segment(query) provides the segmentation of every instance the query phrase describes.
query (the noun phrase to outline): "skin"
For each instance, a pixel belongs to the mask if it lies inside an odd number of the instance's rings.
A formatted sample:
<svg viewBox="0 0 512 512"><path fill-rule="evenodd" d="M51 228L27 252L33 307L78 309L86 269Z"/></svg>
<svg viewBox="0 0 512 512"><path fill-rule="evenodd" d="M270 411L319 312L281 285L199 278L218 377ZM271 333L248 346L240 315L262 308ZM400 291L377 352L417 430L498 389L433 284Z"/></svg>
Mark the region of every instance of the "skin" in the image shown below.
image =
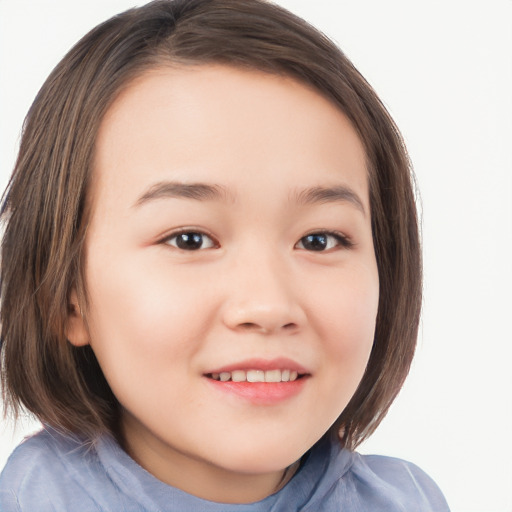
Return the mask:
<svg viewBox="0 0 512 512"><path fill-rule="evenodd" d="M365 370L373 340L379 293L379 283L371 230L367 171L363 146L346 117L323 96L292 79L218 65L158 68L138 78L117 98L102 122L97 141L92 192L92 213L86 242L85 271L89 302L83 320L76 307L68 319L68 337L75 346L90 344L113 391L122 406L122 446L142 466L160 480L202 498L227 503L247 503L261 499L276 491L286 467L299 459L332 425L354 394ZM217 388L206 375L212 370L254 358L266 361L281 357L293 360L307 371L298 394L262 404ZM164 182L205 183L222 190L218 197L188 198L153 186ZM300 202L300 191L313 187L342 187L344 193L331 200ZM196 250L179 249L175 232L181 230L205 234ZM342 238L326 235L326 250L311 250L304 240L306 234L336 231Z"/></svg>

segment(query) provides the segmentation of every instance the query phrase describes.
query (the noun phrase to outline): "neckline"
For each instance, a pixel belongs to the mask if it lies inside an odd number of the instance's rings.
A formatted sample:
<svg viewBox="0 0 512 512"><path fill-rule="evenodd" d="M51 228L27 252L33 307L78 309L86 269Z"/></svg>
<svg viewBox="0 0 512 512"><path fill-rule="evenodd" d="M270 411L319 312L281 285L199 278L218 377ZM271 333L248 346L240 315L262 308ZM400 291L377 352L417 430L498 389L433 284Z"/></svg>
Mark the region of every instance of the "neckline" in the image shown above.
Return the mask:
<svg viewBox="0 0 512 512"><path fill-rule="evenodd" d="M282 481L274 493L259 501L247 504L228 504L209 501L187 493L177 488L168 485L159 480L142 467L126 453L111 435L103 435L96 444L96 451L101 462L114 484L126 495L132 500L138 503L147 510L156 510L165 509L172 502L179 503L185 510L207 510L211 512L228 512L232 511L257 512L266 512L275 508L281 500L289 500L291 495L295 499L307 502L314 493L319 479L327 470L333 456L333 450L340 452L339 446L334 446L330 439L322 438L300 459L290 467L285 474Z"/></svg>

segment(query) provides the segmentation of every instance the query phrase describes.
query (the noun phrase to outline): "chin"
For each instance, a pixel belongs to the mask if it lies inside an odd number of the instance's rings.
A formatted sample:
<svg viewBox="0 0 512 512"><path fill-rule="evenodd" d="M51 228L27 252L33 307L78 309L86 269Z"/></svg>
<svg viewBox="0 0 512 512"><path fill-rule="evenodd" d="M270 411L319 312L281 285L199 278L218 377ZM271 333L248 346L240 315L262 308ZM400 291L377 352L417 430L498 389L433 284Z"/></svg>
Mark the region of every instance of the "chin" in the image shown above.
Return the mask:
<svg viewBox="0 0 512 512"><path fill-rule="evenodd" d="M301 458L304 453L312 446L301 443L300 446L294 445L285 440L282 440L274 445L267 443L260 443L245 447L245 450L238 447L236 451L226 450L217 462L222 461L225 468L236 473L255 474L271 473L283 470Z"/></svg>

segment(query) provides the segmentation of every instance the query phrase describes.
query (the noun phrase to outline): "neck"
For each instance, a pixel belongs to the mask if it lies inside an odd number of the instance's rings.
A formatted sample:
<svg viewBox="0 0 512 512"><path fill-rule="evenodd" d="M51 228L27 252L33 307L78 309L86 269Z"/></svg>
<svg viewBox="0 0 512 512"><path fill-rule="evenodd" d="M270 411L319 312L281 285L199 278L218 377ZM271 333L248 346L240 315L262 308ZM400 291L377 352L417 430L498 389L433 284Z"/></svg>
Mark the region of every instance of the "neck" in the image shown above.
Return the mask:
<svg viewBox="0 0 512 512"><path fill-rule="evenodd" d="M171 486L203 499L215 502L231 504L243 504L259 501L276 492L287 483L297 469L298 464L290 467L275 471L259 473L249 473L229 470L218 466L213 462L209 462L195 457L190 454L181 452L152 436L139 436L140 432L134 435L133 425L126 429L126 421L121 429L121 445L128 454L141 466L159 480Z"/></svg>

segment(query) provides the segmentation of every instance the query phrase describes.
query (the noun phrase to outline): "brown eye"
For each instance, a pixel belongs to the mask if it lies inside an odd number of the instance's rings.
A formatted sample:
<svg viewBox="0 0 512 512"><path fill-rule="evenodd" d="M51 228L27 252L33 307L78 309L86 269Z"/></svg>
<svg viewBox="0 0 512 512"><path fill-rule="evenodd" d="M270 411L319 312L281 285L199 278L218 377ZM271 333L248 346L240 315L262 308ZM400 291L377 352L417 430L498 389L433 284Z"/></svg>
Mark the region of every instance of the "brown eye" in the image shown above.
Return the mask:
<svg viewBox="0 0 512 512"><path fill-rule="evenodd" d="M349 247L353 244L344 236L336 233L323 232L318 233L314 233L307 235L300 239L297 245L298 248L318 252L329 250L339 246L342 247Z"/></svg>
<svg viewBox="0 0 512 512"><path fill-rule="evenodd" d="M182 250L190 251L194 251L211 248L215 246L213 240L208 236L202 233L196 232L182 232L168 238L166 241L167 244Z"/></svg>

